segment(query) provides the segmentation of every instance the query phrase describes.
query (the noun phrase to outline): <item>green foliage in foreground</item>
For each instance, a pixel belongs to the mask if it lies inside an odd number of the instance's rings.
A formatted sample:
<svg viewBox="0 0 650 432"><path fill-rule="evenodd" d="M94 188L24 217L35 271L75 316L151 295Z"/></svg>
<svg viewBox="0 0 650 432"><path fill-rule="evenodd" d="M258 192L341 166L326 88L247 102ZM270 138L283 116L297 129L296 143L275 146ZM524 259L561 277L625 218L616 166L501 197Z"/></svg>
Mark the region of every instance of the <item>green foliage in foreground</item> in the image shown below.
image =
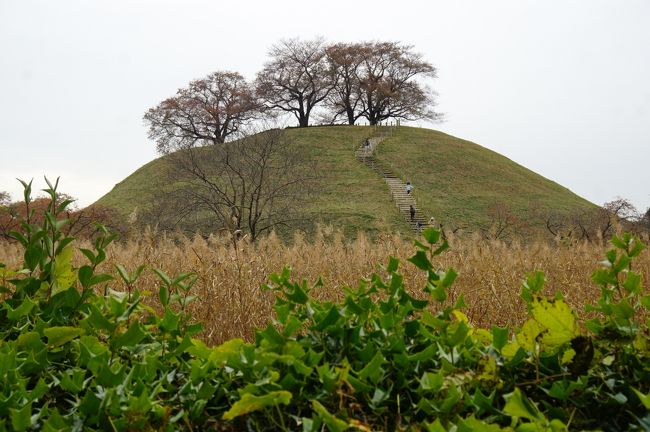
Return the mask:
<svg viewBox="0 0 650 432"><path fill-rule="evenodd" d="M110 276L96 272L113 237L103 230L91 250L80 249L89 262L77 269L71 265L73 239L62 236L60 229L66 221L57 219L67 204L52 204L41 227L24 220L22 232L13 235L25 248L23 269L11 270L0 264L0 288L7 297L0 309L0 430L204 430L267 430L338 431L351 430L560 431L570 429L639 430L650 429L650 358L647 315L650 297L644 294L640 276L632 271L632 261L644 246L629 235L614 237L602 269L593 274L603 293L592 309L598 317L587 323L588 331L581 330L571 309L559 295L549 299L541 295L545 277L540 272L528 277L521 294L529 309L529 318L519 330L473 328L461 311L463 299L448 307L447 294L457 274L452 270L435 270L432 260L447 247L434 229L425 231L410 262L428 275L421 299L410 296L404 287L398 260L391 258L382 272L346 291L344 300L335 303L315 300L307 283L292 283L288 269L272 277L267 288L276 292L276 321L257 333L255 344L235 339L213 348L192 337L201 329L186 311L195 277L192 273L171 277L158 270L160 313L141 304L142 293L133 288L143 268L130 272L118 266L129 292L114 292L109 288ZM46 191L55 199L56 185ZM29 203L30 185L26 185L25 199Z"/></svg>

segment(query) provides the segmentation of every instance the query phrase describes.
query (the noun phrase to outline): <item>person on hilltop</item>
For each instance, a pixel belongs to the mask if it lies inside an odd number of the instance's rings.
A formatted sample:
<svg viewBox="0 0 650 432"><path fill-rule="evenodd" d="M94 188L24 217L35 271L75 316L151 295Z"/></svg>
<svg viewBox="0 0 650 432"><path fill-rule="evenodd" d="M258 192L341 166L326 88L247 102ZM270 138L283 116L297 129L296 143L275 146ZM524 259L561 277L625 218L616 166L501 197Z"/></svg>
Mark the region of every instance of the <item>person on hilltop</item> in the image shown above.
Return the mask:
<svg viewBox="0 0 650 432"><path fill-rule="evenodd" d="M364 142L364 148L367 149L370 147L370 142L368 138L366 138Z"/></svg>
<svg viewBox="0 0 650 432"><path fill-rule="evenodd" d="M409 208L410 214L410 219L413 223L415 217L416 211L412 204L411 206L410 204L410 210Z"/></svg>
<svg viewBox="0 0 650 432"><path fill-rule="evenodd" d="M409 194L411 193L413 187L410 182L411 181L407 181L406 186L406 193Z"/></svg>

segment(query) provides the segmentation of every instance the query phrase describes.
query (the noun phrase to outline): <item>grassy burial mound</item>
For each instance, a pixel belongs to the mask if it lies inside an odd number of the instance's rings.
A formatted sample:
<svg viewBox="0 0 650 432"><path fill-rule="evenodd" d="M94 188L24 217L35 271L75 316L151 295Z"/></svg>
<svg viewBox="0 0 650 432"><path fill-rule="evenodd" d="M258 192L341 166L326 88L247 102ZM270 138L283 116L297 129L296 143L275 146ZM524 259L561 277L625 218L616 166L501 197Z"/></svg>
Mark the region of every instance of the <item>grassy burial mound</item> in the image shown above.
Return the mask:
<svg viewBox="0 0 650 432"><path fill-rule="evenodd" d="M512 224L526 230L543 231L545 210L550 209L557 214L573 214L596 207L559 184L549 180L494 152L473 143L433 130L401 126L390 131L377 148L375 158L405 181L410 180L415 186L414 194L421 212L434 217L446 227L463 227L465 231L481 231L496 223ZM293 229L310 231L316 223L321 222L342 229L348 236L360 231L372 234L394 231L408 232L409 226L397 209L382 178L354 157L354 151L366 138L382 132L370 127L340 126L291 129L285 131L293 152L310 163L311 179L304 184L309 188L309 195L300 205L300 217L283 229L288 236ZM156 223L150 210L160 198L160 191L175 189L173 177L168 174L175 169L168 156L156 159L140 168L113 188L97 202L116 209L125 216L137 211L139 223ZM185 220L204 221L195 225L207 230L210 225L204 222L212 217L206 213L188 213Z"/></svg>

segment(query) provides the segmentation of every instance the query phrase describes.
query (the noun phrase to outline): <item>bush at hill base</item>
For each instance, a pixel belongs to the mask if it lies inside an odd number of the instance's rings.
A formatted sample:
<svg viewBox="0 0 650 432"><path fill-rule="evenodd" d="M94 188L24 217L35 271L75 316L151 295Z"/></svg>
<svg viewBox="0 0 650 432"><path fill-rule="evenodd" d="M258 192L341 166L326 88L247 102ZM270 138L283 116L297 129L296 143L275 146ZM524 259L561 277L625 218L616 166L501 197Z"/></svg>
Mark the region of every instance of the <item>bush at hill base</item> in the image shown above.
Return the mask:
<svg viewBox="0 0 650 432"><path fill-rule="evenodd" d="M110 290L111 276L97 271L114 236L101 228L92 250L80 249L88 263L73 269L73 239L62 234L65 219L59 219L67 204L57 202L56 185L49 187L51 203L40 226L31 223L29 213L14 237L25 247L22 269L10 269L0 263L0 288L5 298L0 308L0 430L255 430L343 431L348 430L496 431L645 430L650 429L650 355L648 311L650 300L631 264L644 246L627 233L613 239L602 268L592 275L601 292L598 302L589 307L595 317L582 328L561 296L543 297L544 276L539 272L529 276L521 291L530 316L520 329L474 328L462 312L462 297L452 306L447 296L457 273L437 270L432 261L448 247L435 230L426 230L410 262L428 275L421 299L410 296L403 286L398 260L391 258L381 272L349 289L341 302L322 302L309 295L314 286L292 282L288 270L272 275L266 288L276 293L275 320L257 334L254 344L235 339L213 348L194 338L201 329L187 311L196 277L192 274L169 276L155 269L161 284L155 289L160 306L155 310L141 303L144 295L155 295L133 289L144 266L130 272L119 265L118 272L129 288L126 293ZM24 202L31 202L28 184Z"/></svg>

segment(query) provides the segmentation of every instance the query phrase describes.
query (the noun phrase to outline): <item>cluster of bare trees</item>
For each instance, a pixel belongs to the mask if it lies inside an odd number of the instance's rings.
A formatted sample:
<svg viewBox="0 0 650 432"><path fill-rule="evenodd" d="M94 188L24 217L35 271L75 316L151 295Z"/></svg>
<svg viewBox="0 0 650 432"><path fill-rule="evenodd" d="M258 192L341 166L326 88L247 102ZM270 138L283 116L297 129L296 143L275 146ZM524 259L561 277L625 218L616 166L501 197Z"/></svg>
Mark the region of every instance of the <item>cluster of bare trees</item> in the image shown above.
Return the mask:
<svg viewBox="0 0 650 432"><path fill-rule="evenodd" d="M488 208L487 213L488 218L485 223L478 224L482 237L488 239L509 240L539 234L539 228L545 229L552 238L565 242L584 241L600 241L609 239L614 233L621 231L629 231L650 242L650 207L643 213L639 212L629 200L622 198L617 198L598 207L577 209L571 212L563 211L547 208L539 203L532 203L528 217L523 218L515 214L505 202L496 202ZM539 226L540 221L543 225Z"/></svg>
<svg viewBox="0 0 650 432"><path fill-rule="evenodd" d="M285 114L294 116L300 127L308 126L315 110L320 107L320 118L330 124L341 122L353 124L363 117L372 125L388 119L437 119L441 116L434 111L435 93L426 85L426 81L436 76L436 68L419 54L413 51L413 47L396 42L367 42L327 44L323 39L308 40L290 39L279 42L270 49L269 58L253 82L248 82L237 72L219 71L189 83L187 87L179 89L177 93L146 112L144 119L149 128L149 136L156 141L159 151L163 153L188 146L223 143L230 137L238 137L242 126L252 121Z"/></svg>
<svg viewBox="0 0 650 432"><path fill-rule="evenodd" d="M650 240L650 208L643 214L637 210L629 200L622 198L617 199L604 203L603 206L590 209L577 210L571 213L561 213L548 210L543 215L547 231L555 238L568 241L573 240L600 241L609 239L616 232L622 230L632 232L642 237L646 240Z"/></svg>
<svg viewBox="0 0 650 432"><path fill-rule="evenodd" d="M314 174L306 160L299 160L286 136L280 131L274 130L259 134L251 134L254 125L263 125L283 115L295 116L299 127L308 127L315 111L326 124L341 122L352 124L364 117L371 125L389 119L436 119L440 116L433 111L435 95L425 84L424 80L436 77L436 69L409 46L397 42L327 43L321 39L309 40L291 39L282 41L272 47L267 61L252 83L236 72L217 71L178 90L176 94L148 110L144 116L150 138L156 142L158 152L166 157L169 166L167 183L174 186L157 194L153 204L140 213L149 221L157 223L160 228L212 232L222 229L255 237L261 233L301 219L300 210Z"/></svg>

